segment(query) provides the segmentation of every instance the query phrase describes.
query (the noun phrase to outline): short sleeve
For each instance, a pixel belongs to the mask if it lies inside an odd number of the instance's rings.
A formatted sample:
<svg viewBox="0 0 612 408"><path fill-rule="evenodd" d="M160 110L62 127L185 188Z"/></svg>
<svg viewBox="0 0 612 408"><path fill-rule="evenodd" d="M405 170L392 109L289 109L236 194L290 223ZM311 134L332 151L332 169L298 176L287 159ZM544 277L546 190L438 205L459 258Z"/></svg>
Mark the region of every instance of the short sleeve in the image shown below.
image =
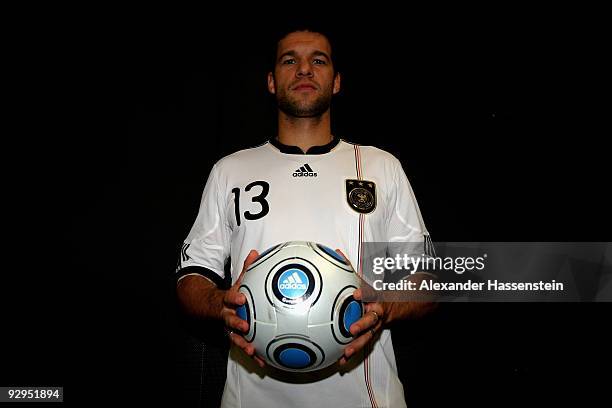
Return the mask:
<svg viewBox="0 0 612 408"><path fill-rule="evenodd" d="M189 233L182 246L177 270L178 278L190 275L197 274L204 276L218 285L224 279L224 266L230 252L230 241L231 231L226 217L225 192L219 181L219 168L217 163L211 171L204 189L197 217Z"/></svg>
<svg viewBox="0 0 612 408"><path fill-rule="evenodd" d="M394 256L398 254L402 256L406 254L413 257L421 257L428 259L435 256L435 251L432 240L423 220L415 195L407 177L399 161L395 158L394 163L394 184L390 194L389 203L390 208L387 233L388 245L387 256Z"/></svg>
<svg viewBox="0 0 612 408"><path fill-rule="evenodd" d="M393 183L389 197L389 207L390 207L387 233L387 238L388 242L423 242L428 233L422 218L421 213L416 198L406 175L399 161L395 158L394 163L394 178Z"/></svg>

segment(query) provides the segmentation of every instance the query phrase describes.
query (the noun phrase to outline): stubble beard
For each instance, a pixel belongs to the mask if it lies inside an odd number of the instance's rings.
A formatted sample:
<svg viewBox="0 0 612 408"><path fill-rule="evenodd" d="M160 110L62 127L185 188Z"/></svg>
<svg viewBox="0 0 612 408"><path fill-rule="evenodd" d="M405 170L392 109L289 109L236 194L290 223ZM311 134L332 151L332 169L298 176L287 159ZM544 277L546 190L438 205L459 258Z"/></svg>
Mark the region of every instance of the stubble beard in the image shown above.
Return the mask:
<svg viewBox="0 0 612 408"><path fill-rule="evenodd" d="M320 117L330 108L332 96L332 92L325 92L313 100L309 101L300 100L300 98L296 98L289 95L285 92L277 95L277 105L280 111L291 117L302 118L311 118Z"/></svg>

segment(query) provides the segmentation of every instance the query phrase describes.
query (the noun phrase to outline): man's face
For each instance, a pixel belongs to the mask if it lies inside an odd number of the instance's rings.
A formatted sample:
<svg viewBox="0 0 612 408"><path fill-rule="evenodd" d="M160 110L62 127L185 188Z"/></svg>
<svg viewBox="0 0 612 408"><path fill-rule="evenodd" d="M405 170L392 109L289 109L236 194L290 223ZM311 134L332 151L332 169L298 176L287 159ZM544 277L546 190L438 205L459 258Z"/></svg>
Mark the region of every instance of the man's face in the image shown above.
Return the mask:
<svg viewBox="0 0 612 408"><path fill-rule="evenodd" d="M295 117L319 117L330 108L332 96L340 91L340 74L334 75L334 70L331 58L331 47L326 37L318 33L310 32L295 32L288 35L279 42L277 49L277 58L274 73L268 73L268 90L276 96L278 108L287 115Z"/></svg>

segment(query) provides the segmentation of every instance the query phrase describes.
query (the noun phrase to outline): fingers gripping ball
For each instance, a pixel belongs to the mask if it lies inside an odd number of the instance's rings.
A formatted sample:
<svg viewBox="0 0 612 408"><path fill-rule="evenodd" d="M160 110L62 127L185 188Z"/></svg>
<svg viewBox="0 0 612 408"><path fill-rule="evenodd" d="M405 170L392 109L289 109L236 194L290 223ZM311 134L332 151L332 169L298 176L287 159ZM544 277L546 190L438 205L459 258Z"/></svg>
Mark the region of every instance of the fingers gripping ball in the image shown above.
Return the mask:
<svg viewBox="0 0 612 408"><path fill-rule="evenodd" d="M353 338L348 328L364 314L362 304L353 298L353 293L359 286L359 280L349 262L330 248L313 242L293 241L275 246L263 252L252 264L245 274L239 290L246 296L246 303L237 309L237 315L249 323L249 331L244 337L268 363L280 369L298 372L312 371L324 368L334 363L342 356L344 348Z"/></svg>

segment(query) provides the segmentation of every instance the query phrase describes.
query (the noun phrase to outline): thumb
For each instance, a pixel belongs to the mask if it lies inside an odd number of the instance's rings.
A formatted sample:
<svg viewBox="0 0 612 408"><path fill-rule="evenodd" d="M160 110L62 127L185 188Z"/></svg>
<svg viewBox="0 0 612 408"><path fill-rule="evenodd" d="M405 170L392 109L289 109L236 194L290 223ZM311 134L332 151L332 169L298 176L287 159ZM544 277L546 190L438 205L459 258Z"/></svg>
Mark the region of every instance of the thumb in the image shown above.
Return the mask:
<svg viewBox="0 0 612 408"><path fill-rule="evenodd" d="M251 264L256 260L259 255L259 254L256 250L252 249L248 254L243 264L243 268L240 275L239 276L237 282L240 282L243 278L244 275Z"/></svg>

